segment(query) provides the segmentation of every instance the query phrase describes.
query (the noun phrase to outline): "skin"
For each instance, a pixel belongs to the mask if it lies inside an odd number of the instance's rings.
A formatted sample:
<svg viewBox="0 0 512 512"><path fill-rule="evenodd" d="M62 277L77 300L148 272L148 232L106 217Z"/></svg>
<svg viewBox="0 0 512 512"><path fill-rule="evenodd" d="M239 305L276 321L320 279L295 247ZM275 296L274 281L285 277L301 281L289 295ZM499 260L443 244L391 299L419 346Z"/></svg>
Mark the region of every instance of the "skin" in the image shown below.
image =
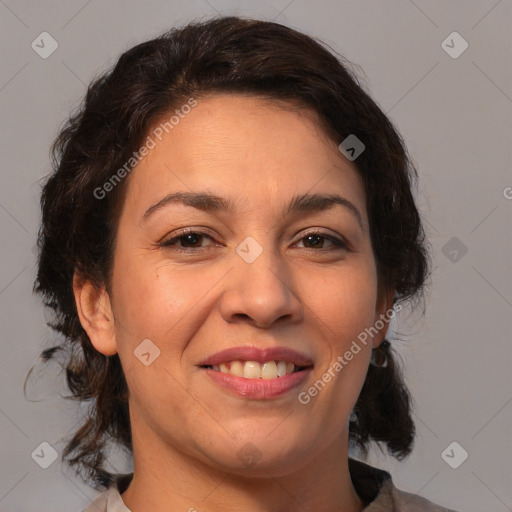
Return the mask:
<svg viewBox="0 0 512 512"><path fill-rule="evenodd" d="M345 352L364 329L371 326L392 306L392 290L380 293L369 232L364 186L353 163L347 160L323 130L315 113L304 109L297 111L254 96L221 94L198 99L198 104L129 174L127 192L118 227L110 293L75 275L74 290L80 319L96 350L106 355L119 354L130 391L129 401L134 453L134 479L121 498L132 512L182 510L277 512L282 511L360 511L365 506L352 485L348 469L348 419L365 380L372 347L378 346L386 334L387 325L305 406L298 401L298 393L305 391ZM285 346L305 353L315 361L307 381L284 396L269 400L251 400L234 396L218 386L197 366L202 359L223 349L240 345ZM171 192L209 192L235 201L236 212L207 212L173 203L156 211L145 221L140 220L147 209ZM336 193L350 200L361 214L362 228L353 213L340 205L314 213L283 215L283 208L295 194ZM264 249L255 262L247 263L234 250L249 235ZM144 339L149 339L160 349L160 356L146 367L133 353ZM159 242L171 239L184 226L209 235L198 239L182 238L170 247L160 247ZM348 249L338 247L325 237L315 241L304 237L314 228L348 242ZM250 468L237 454L249 442L262 457ZM197 252L179 253L179 247Z"/></svg>

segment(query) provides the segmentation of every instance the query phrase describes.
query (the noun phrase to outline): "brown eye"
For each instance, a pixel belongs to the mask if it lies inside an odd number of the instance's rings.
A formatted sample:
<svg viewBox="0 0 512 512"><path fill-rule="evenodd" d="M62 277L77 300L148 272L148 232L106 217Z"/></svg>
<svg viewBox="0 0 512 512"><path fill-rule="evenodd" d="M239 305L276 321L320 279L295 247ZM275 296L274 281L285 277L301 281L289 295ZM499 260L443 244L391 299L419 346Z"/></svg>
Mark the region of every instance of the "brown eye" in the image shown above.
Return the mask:
<svg viewBox="0 0 512 512"><path fill-rule="evenodd" d="M311 249L331 250L348 249L347 244L343 241L333 236L329 235L319 232L315 232L307 234L298 241L305 241L306 248ZM329 242L336 247L330 249L324 247L325 240L329 241Z"/></svg>
<svg viewBox="0 0 512 512"><path fill-rule="evenodd" d="M187 250L187 252L191 252L195 249L201 250L206 247L200 243L205 239L209 239L213 241L213 238L209 235L205 233L188 230L189 231L182 232L172 238L165 241L160 244L161 247L171 247L175 246L177 250Z"/></svg>

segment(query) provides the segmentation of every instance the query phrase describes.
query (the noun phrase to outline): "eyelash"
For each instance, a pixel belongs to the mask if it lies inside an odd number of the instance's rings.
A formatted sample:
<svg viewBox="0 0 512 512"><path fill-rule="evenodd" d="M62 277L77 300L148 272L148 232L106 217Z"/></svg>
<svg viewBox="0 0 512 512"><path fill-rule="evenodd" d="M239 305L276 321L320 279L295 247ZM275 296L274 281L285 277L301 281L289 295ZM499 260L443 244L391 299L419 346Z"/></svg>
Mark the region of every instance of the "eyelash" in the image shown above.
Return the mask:
<svg viewBox="0 0 512 512"><path fill-rule="evenodd" d="M315 236L315 235L328 240L332 242L336 247L331 249L326 249L304 248L319 252L328 252L342 250L348 251L349 249L348 244L341 239L324 233L318 230L314 230L305 234L304 236L299 239L299 242L310 236ZM214 241L213 237L206 233L199 231L195 231L192 227L179 232L178 234L170 239L160 243L160 247L170 248L176 242L188 235L193 234L209 238ZM183 253L198 253L203 252L208 249L207 247L189 248L184 248L177 246L172 249Z"/></svg>

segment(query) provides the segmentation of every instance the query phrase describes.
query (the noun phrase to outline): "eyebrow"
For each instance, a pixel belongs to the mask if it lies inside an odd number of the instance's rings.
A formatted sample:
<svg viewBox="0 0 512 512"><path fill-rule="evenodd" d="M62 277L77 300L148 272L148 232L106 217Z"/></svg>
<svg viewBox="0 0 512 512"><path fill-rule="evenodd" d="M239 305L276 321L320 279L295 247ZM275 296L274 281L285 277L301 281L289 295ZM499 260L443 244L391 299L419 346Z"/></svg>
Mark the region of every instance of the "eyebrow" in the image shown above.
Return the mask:
<svg viewBox="0 0 512 512"><path fill-rule="evenodd" d="M209 193L195 192L176 192L166 196L148 208L145 212L141 220L145 221L155 212L170 204L179 204L191 207L207 212L231 212L236 209L232 201ZM363 229L363 223L361 214L355 205L347 199L337 194L307 194L295 195L284 209L283 216L287 216L293 213L313 213L330 209L336 205L340 205L352 213L356 218L360 227Z"/></svg>

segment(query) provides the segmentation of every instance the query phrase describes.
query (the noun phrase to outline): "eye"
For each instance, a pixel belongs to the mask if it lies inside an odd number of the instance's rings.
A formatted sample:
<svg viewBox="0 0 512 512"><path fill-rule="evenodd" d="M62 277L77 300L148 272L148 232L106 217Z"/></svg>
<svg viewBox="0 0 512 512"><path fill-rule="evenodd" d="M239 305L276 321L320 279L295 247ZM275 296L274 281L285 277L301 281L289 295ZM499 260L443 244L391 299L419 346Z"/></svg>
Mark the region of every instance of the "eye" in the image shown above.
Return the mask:
<svg viewBox="0 0 512 512"><path fill-rule="evenodd" d="M211 236L203 232L198 231L194 231L191 229L186 229L169 239L159 244L162 247L169 247L176 246L176 249L186 252L197 252L205 248L200 243L205 239L215 240Z"/></svg>
<svg viewBox="0 0 512 512"><path fill-rule="evenodd" d="M308 246L304 247L308 249L331 250L348 250L348 245L342 240L334 236L323 233L319 231L314 231L307 234L300 239L299 243L304 240ZM327 248L327 249L323 247L325 240L328 240L335 248Z"/></svg>

